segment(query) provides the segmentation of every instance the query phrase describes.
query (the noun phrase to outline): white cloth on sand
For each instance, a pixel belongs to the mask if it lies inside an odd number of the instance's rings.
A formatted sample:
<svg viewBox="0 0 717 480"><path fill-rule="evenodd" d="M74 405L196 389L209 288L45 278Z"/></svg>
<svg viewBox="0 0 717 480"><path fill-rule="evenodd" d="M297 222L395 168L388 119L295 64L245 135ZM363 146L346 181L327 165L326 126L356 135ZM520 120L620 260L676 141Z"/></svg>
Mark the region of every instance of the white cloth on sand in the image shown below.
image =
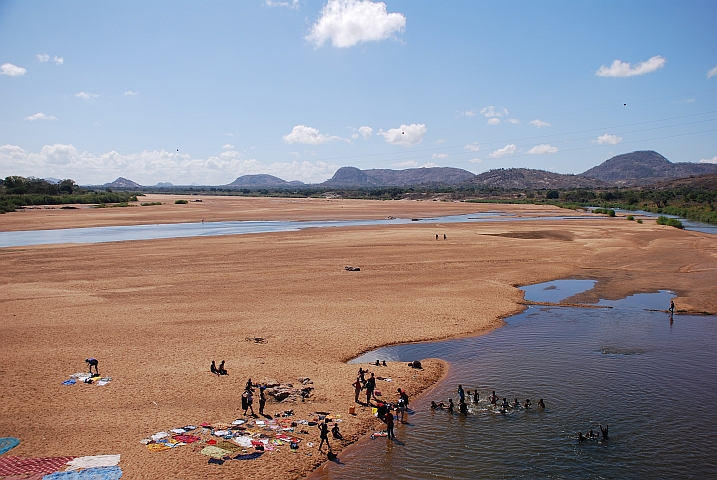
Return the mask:
<svg viewBox="0 0 717 480"><path fill-rule="evenodd" d="M87 468L117 466L120 460L120 453L115 455L101 455L77 457L67 463L68 467L68 470L74 470Z"/></svg>

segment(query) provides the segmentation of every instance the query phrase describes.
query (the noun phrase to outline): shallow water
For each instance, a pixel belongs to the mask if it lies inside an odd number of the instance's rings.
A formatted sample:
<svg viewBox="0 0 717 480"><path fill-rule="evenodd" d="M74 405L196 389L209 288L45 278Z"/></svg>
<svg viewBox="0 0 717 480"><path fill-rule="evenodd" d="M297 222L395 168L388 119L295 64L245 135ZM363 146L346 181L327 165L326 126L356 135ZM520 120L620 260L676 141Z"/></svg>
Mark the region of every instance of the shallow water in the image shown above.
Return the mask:
<svg viewBox="0 0 717 480"><path fill-rule="evenodd" d="M673 320L664 312L674 294L664 291L601 303L612 308L529 307L525 312L508 319L508 325L485 336L384 348L365 355L355 361L370 362L380 359L403 361L433 357L443 358L452 364L447 376L426 398L410 404L415 411L408 425L397 425L397 442L376 438L342 456L340 464L330 463L311 476L319 479L393 478L717 478L717 441L713 435L717 422L717 318L706 316L675 316ZM472 406L469 416L429 411L430 400L446 402L451 396L457 404L457 384L472 392L477 387L482 402ZM533 408L500 413L490 409L484 399L494 390L500 398L532 399ZM576 442L577 432L599 431L598 424L609 424L609 441ZM531 287L533 291L572 293L576 284L553 282ZM543 412L534 407L542 397L548 407Z"/></svg>

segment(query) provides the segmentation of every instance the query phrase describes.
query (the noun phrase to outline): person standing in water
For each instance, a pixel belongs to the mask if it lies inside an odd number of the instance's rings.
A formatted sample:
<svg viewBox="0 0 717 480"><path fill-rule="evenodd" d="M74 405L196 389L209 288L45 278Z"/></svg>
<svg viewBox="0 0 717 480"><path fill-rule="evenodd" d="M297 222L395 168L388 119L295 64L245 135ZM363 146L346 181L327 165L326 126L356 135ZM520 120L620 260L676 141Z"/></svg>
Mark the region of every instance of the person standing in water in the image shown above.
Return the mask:
<svg viewBox="0 0 717 480"><path fill-rule="evenodd" d="M448 412L452 414L454 413L454 405L452 399L453 398L449 398L449 402L447 408Z"/></svg>
<svg viewBox="0 0 717 480"><path fill-rule="evenodd" d="M538 402L538 408L542 409L546 409L545 404L542 398L540 398Z"/></svg>
<svg viewBox="0 0 717 480"><path fill-rule="evenodd" d="M670 300L670 304L669 313L672 314L674 313L675 306L673 300Z"/></svg>
<svg viewBox="0 0 717 480"><path fill-rule="evenodd" d="M608 440L608 430L609 426L607 423L604 429L600 423L599 427L601 431L602 437L603 440L606 441Z"/></svg>
<svg viewBox="0 0 717 480"><path fill-rule="evenodd" d="M495 391L492 391L492 393L488 398L489 401L491 405L496 406L498 399L497 394L496 396Z"/></svg>
<svg viewBox="0 0 717 480"><path fill-rule="evenodd" d="M389 441L391 439L395 439L394 428L394 419L392 410L389 408L386 413L384 417L384 418L386 425L388 437Z"/></svg>
<svg viewBox="0 0 717 480"><path fill-rule="evenodd" d="M465 402L465 393L463 388L462 387L459 383L457 391L459 398L459 403Z"/></svg>

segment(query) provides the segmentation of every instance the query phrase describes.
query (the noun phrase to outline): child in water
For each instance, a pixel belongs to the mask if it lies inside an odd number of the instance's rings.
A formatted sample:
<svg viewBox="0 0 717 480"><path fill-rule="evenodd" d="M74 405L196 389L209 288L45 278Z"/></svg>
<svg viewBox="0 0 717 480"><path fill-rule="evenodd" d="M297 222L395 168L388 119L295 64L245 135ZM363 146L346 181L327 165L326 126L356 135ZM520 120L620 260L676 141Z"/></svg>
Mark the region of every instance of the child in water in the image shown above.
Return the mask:
<svg viewBox="0 0 717 480"><path fill-rule="evenodd" d="M448 402L449 400L448 406L447 408L448 412L452 414L454 411L454 405L452 399L453 398L449 398Z"/></svg>

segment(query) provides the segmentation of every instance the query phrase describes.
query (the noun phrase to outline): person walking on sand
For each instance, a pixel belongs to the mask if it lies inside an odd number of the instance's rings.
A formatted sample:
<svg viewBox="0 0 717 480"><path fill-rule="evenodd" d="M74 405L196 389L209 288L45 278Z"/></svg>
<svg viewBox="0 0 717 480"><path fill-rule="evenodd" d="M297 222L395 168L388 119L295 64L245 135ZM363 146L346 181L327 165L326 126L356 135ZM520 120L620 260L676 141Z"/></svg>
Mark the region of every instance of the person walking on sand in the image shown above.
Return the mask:
<svg viewBox="0 0 717 480"><path fill-rule="evenodd" d="M265 391L266 387L265 386L261 386L260 388L259 386L259 414L263 416L264 416L264 409L266 401Z"/></svg>
<svg viewBox="0 0 717 480"><path fill-rule="evenodd" d="M354 386L355 390L355 403L360 403L359 399L359 395L362 389L362 385L360 377L357 377L356 381L352 384Z"/></svg>
<svg viewBox="0 0 717 480"><path fill-rule="evenodd" d="M245 392L246 404L244 411L244 415L246 416L248 410L251 410L251 414L252 416L256 416L256 415L253 409L253 394L251 390L247 389Z"/></svg>
<svg viewBox="0 0 717 480"><path fill-rule="evenodd" d="M366 392L366 405L371 405L370 401L376 386L376 381L375 377L373 373L372 372L370 377L367 381L365 386Z"/></svg>
<svg viewBox="0 0 717 480"><path fill-rule="evenodd" d="M330 453L331 449L328 439L329 428L328 424L329 420L328 417L324 419L324 423L319 423L318 427L320 434L320 443L318 449L320 452L325 441Z"/></svg>
<svg viewBox="0 0 717 480"><path fill-rule="evenodd" d="M92 374L92 367L96 368L95 369L95 373L98 377L99 376L98 369L98 360L95 358L88 358L84 361L89 365L89 373Z"/></svg>

